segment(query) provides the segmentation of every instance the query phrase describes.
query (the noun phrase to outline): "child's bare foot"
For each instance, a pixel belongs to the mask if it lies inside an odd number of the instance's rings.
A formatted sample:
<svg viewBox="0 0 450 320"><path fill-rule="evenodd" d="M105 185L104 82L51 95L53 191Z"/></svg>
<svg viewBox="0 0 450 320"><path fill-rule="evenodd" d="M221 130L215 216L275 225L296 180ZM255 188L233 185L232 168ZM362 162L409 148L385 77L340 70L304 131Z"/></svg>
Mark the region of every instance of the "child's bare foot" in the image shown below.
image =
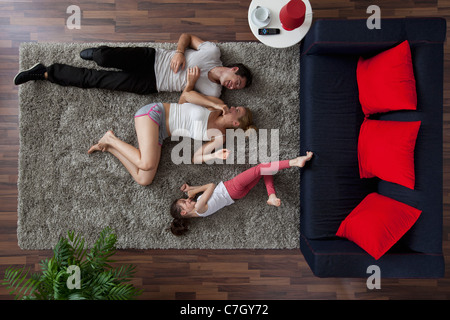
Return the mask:
<svg viewBox="0 0 450 320"><path fill-rule="evenodd" d="M270 205L278 207L281 205L281 200L278 198L277 198L275 194L271 194L269 197L268 201L267 199L267 204Z"/></svg>
<svg viewBox="0 0 450 320"><path fill-rule="evenodd" d="M110 130L105 133L105 134L99 141L98 143L92 146L91 147L88 151L89 155L90 154L96 151L101 151L103 152L108 151L108 147L110 142L110 139L115 137L114 132Z"/></svg>
<svg viewBox="0 0 450 320"><path fill-rule="evenodd" d="M293 166L301 167L305 167L304 166L308 160L309 161L312 157L313 156L313 152L307 151L306 156L301 156L291 160L290 161L291 168Z"/></svg>

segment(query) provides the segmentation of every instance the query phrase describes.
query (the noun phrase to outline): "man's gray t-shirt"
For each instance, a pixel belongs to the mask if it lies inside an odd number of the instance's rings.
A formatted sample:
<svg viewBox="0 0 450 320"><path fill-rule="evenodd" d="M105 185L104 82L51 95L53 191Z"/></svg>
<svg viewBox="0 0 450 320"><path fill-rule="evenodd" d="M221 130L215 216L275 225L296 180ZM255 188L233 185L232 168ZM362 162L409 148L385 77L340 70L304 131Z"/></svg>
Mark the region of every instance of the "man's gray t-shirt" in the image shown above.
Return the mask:
<svg viewBox="0 0 450 320"><path fill-rule="evenodd" d="M157 85L157 90L160 92L166 91L171 92L175 91L180 93L185 88L187 80L186 79L188 68L198 66L200 69L200 78L196 81L195 90L208 96L220 97L222 86L208 79L208 72L215 67L222 66L222 62L220 58L220 49L212 42L207 41L202 43L198 46L198 50L190 49L185 50L186 65L184 69L174 73L170 68L170 62L175 52L174 50L167 50L159 48L155 48L155 73Z"/></svg>

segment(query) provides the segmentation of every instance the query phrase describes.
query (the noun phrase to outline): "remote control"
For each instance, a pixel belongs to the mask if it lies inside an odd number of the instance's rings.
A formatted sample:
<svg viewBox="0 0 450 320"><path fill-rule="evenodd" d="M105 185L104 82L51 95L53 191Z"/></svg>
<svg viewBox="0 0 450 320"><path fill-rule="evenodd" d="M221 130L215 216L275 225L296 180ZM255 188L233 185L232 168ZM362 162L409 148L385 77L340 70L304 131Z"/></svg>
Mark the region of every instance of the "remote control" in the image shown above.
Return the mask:
<svg viewBox="0 0 450 320"><path fill-rule="evenodd" d="M280 34L280 29L276 28L262 28L257 31L259 31L259 35L271 35Z"/></svg>

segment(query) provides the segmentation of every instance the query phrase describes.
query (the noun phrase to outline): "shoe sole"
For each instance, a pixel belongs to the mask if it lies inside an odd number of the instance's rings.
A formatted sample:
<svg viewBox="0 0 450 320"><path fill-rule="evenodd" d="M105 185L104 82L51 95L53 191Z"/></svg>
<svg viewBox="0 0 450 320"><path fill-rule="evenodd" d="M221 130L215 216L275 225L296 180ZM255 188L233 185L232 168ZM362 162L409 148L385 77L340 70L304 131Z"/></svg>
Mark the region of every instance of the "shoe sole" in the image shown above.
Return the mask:
<svg viewBox="0 0 450 320"><path fill-rule="evenodd" d="M83 50L82 50L79 55L80 55L80 58L87 61L93 61L93 54L89 55L90 56L84 57L82 56L83 52L87 51L88 50L93 50L96 48L87 48Z"/></svg>
<svg viewBox="0 0 450 320"><path fill-rule="evenodd" d="M28 69L26 70L21 71L17 74L16 75L13 80L15 84L16 82L16 78L23 72L29 71L34 68L40 64L42 63L39 62L37 63Z"/></svg>

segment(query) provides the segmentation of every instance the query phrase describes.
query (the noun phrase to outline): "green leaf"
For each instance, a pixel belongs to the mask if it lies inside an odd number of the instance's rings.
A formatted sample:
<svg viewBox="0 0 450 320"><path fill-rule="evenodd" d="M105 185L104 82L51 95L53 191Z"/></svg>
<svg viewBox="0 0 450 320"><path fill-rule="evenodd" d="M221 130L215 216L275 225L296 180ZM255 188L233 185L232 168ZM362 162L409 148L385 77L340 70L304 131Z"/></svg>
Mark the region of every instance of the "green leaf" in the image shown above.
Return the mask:
<svg viewBox="0 0 450 320"><path fill-rule="evenodd" d="M125 282L130 281L133 277L135 273L136 266L129 264L127 265L123 265L118 268L113 270L114 277L117 281L121 282Z"/></svg>
<svg viewBox="0 0 450 320"><path fill-rule="evenodd" d="M133 299L142 293L142 290L137 290L133 285L129 284L118 284L118 285L111 289L107 297L110 300L128 300Z"/></svg>
<svg viewBox="0 0 450 320"><path fill-rule="evenodd" d="M70 294L69 294L67 298L69 299L67 300L86 300L86 299L82 294L81 292L75 292Z"/></svg>
<svg viewBox="0 0 450 320"><path fill-rule="evenodd" d="M111 268L110 263L115 262L109 258L116 253L115 244L117 239L111 228L107 227L101 232L99 237L92 248L87 256L91 266L94 269Z"/></svg>
<svg viewBox="0 0 450 320"><path fill-rule="evenodd" d="M77 265L81 264L84 258L87 251L87 249L85 245L85 239L79 235L75 235L74 231L69 231L68 234L69 243L71 246L71 251L72 259L71 264L75 264Z"/></svg>
<svg viewBox="0 0 450 320"><path fill-rule="evenodd" d="M8 267L5 273L4 279L2 285L7 286L7 289L13 289L9 292L11 295L15 295L15 299L18 299L24 296L28 293L31 294L35 290L39 283L36 279L31 277L27 279L30 269L26 270L25 271L25 267L20 268Z"/></svg>
<svg viewBox="0 0 450 320"><path fill-rule="evenodd" d="M68 261L71 256L71 247L66 239L63 238L59 240L54 249L54 256L53 254L54 262L59 266L66 266L68 265Z"/></svg>

